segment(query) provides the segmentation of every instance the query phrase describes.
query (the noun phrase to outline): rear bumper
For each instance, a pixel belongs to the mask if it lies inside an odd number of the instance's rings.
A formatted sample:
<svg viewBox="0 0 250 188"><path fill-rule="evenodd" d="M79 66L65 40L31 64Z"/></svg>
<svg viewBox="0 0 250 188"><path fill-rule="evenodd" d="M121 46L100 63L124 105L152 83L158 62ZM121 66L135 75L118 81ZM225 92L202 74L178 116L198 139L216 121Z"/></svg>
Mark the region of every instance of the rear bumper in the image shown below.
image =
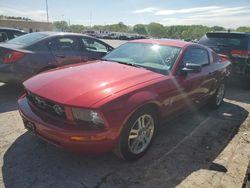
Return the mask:
<svg viewBox="0 0 250 188"><path fill-rule="evenodd" d="M109 152L114 148L116 141L114 138L114 133L111 132L111 130L93 131L80 130L73 126L69 124L59 124L61 123L56 121L52 124L46 122L44 118L40 118L38 115L33 112L28 103L26 97L18 99L19 110L20 114L24 120L33 123L35 126L35 134L39 137L48 142L69 151L79 152L89 154L95 154ZM74 141L70 139L75 136L80 137L91 137L91 136L103 138L103 140L93 141Z"/></svg>
<svg viewBox="0 0 250 188"><path fill-rule="evenodd" d="M232 62L233 62L233 69L234 69L233 73L237 75L250 76L250 60L243 61L243 60L234 59Z"/></svg>

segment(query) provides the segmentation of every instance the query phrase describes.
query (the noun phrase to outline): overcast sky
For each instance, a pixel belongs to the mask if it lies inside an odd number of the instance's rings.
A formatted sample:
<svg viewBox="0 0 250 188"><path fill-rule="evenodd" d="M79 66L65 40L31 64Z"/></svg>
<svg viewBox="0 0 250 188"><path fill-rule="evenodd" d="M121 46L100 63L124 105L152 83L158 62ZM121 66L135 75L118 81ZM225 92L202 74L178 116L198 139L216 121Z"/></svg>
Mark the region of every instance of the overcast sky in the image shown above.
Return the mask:
<svg viewBox="0 0 250 188"><path fill-rule="evenodd" d="M90 19L92 24L110 24L117 23L121 21L129 25L133 25L138 23L142 23L146 24L152 22L158 22L164 25L183 25L200 24L210 26L219 25L228 28L235 28L239 26L250 26L250 0L186 0L108 0L104 1L100 0L48 0L49 14L50 21L63 20L68 21L72 24L90 25ZM41 21L46 21L46 0L0 0L0 14L12 16L17 16L28 17L34 20Z"/></svg>

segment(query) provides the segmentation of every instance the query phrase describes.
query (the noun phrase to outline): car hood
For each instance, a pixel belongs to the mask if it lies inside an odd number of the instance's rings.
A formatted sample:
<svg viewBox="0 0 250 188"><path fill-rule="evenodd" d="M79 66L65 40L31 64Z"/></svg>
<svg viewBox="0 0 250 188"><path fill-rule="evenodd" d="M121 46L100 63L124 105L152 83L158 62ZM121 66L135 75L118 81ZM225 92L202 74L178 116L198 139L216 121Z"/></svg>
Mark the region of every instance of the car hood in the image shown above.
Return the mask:
<svg viewBox="0 0 250 188"><path fill-rule="evenodd" d="M113 62L101 61L95 61L95 62L87 64L76 65L64 68L61 68L53 70L37 75L26 81L24 83L25 88L31 92L39 96L62 104L71 106L88 107L102 100L123 90L134 86L140 84L156 79L163 76L163 75L141 68L121 64Z"/></svg>

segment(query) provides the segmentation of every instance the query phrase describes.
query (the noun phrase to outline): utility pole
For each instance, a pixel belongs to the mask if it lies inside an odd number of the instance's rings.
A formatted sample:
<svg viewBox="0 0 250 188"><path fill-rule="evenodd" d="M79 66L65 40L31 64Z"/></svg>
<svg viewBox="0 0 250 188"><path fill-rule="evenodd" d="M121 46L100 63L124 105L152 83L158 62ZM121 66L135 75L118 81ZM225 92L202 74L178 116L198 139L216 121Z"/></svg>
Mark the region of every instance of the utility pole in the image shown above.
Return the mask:
<svg viewBox="0 0 250 188"><path fill-rule="evenodd" d="M92 26L92 9L90 12L90 29Z"/></svg>
<svg viewBox="0 0 250 188"><path fill-rule="evenodd" d="M49 23L49 19L48 10L48 5L47 0L46 1L46 9L47 19L47 23Z"/></svg>

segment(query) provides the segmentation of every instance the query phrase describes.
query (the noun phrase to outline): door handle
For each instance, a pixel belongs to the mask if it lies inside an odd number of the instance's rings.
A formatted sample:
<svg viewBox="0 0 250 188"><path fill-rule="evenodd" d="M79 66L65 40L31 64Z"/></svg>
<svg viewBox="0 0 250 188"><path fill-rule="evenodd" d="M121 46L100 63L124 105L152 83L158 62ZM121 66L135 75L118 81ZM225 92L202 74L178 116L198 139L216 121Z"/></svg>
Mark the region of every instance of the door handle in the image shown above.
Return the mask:
<svg viewBox="0 0 250 188"><path fill-rule="evenodd" d="M56 57L63 58L65 58L65 55L56 55Z"/></svg>

